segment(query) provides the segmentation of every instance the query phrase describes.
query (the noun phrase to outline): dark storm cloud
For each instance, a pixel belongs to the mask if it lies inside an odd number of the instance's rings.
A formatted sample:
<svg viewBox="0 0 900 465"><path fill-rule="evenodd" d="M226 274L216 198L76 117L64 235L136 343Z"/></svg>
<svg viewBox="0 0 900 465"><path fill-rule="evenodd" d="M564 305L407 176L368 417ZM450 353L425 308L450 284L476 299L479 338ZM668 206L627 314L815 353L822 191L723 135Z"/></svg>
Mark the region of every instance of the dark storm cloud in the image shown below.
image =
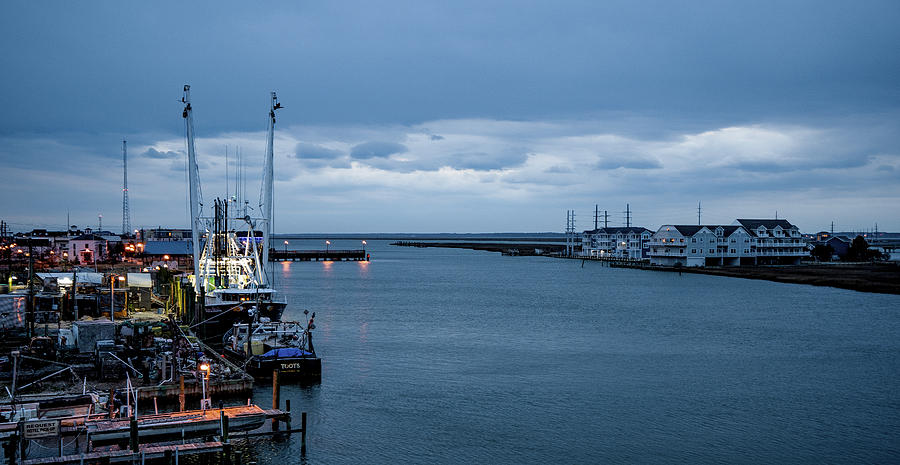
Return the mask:
<svg viewBox="0 0 900 465"><path fill-rule="evenodd" d="M871 0L849 8L841 2L593 2L485 2L471 1L397 3L395 8L364 1L281 4L273 11L238 2L224 2L211 16L206 5L160 1L153 4L5 2L0 7L0 41L7 71L0 76L5 111L0 116L0 132L71 130L76 120L83 129L128 132L178 129L181 125L181 85L191 82L198 134L259 127L263 111L246 111L262 106L268 91L277 90L286 107L278 122L405 123L475 116L499 119L534 119L583 116L604 112L628 112L684 120L701 119L720 127L724 121L746 122L775 117L808 118L896 108L900 101L895 79L900 73L900 54L886 53L900 43L900 2ZM171 19L171 10L191 19L190 27ZM334 56L341 56L341 72L335 72Z"/></svg>
<svg viewBox="0 0 900 465"><path fill-rule="evenodd" d="M356 145L352 149L350 154L352 158L357 159L385 158L395 154L405 153L409 150L405 145L397 143L391 142L370 141Z"/></svg>

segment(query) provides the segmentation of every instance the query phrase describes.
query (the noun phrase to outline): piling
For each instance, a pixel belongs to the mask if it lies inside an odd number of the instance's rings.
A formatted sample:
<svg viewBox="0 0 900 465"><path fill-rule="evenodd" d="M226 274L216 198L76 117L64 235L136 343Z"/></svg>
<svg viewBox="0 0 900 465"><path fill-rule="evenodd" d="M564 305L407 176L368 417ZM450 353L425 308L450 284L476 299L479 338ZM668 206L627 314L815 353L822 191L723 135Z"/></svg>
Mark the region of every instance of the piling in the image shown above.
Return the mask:
<svg viewBox="0 0 900 465"><path fill-rule="evenodd" d="M229 441L229 418L227 415L223 415L222 422L222 441L226 443L230 442Z"/></svg>
<svg viewBox="0 0 900 465"><path fill-rule="evenodd" d="M287 415L286 422L286 429L290 432L292 428L291 427L291 419L292 421L291 412L291 403L290 399L286 399L285 403Z"/></svg>
<svg viewBox="0 0 900 465"><path fill-rule="evenodd" d="M114 418L114 403L115 389L111 387L107 404L109 420Z"/></svg>
<svg viewBox="0 0 900 465"><path fill-rule="evenodd" d="M242 465L243 453L241 450L238 450L234 451L234 465Z"/></svg>
<svg viewBox="0 0 900 465"><path fill-rule="evenodd" d="M307 425L307 412L301 412L301 444L303 449L305 450L306 441Z"/></svg>
<svg viewBox="0 0 900 465"><path fill-rule="evenodd" d="M272 408L276 410L280 408L280 386L278 376L279 372L276 368L273 372L273 385L272 404ZM273 431L278 431L279 427L279 424L278 420L273 418L272 423L272 427Z"/></svg>
<svg viewBox="0 0 900 465"><path fill-rule="evenodd" d="M130 447L133 452L138 452L139 448L138 433L138 423L136 419L132 418L130 421Z"/></svg>
<svg viewBox="0 0 900 465"><path fill-rule="evenodd" d="M232 465L231 455L231 451L232 445L229 443L223 443L222 446L222 463L226 465Z"/></svg>
<svg viewBox="0 0 900 465"><path fill-rule="evenodd" d="M185 408L185 392L184 375L179 376L179 411L183 412Z"/></svg>

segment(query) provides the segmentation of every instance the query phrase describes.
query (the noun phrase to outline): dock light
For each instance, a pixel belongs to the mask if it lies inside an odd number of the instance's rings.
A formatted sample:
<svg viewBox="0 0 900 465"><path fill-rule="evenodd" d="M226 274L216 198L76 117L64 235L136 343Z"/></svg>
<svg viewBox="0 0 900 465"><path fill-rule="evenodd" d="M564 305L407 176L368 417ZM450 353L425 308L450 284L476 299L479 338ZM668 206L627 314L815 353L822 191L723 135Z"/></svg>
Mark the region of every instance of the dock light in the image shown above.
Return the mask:
<svg viewBox="0 0 900 465"><path fill-rule="evenodd" d="M331 243L330 240L326 240L325 242L326 246L326 253L328 253L329 247Z"/></svg>
<svg viewBox="0 0 900 465"><path fill-rule="evenodd" d="M170 256L168 255L164 255L163 258L164 260L168 261L170 260Z"/></svg>
<svg viewBox="0 0 900 465"><path fill-rule="evenodd" d="M205 410L210 407L211 402L209 398L207 398L206 382L209 378L210 365L205 362L200 362L199 369L204 372L204 376L201 377L202 389L201 409Z"/></svg>
<svg viewBox="0 0 900 465"><path fill-rule="evenodd" d="M287 246L289 243L286 239L284 242L284 251L286 254L286 250Z"/></svg>

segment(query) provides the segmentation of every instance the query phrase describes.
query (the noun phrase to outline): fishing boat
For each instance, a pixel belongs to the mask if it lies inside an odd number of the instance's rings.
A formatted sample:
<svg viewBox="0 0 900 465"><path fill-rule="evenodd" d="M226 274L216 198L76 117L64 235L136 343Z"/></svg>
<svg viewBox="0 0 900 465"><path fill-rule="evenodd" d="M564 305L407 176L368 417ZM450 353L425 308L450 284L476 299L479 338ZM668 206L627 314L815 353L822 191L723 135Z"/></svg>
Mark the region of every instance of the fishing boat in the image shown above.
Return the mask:
<svg viewBox="0 0 900 465"><path fill-rule="evenodd" d="M275 111L281 107L274 92L271 93L265 164L258 208L251 209L247 200L237 198L215 199L212 215L203 216L200 196L199 171L195 151L190 86L185 85L183 101L185 105L182 116L185 120L188 157L189 190L194 266L193 282L197 295L203 296L204 310L202 324L219 329L205 332L217 338L235 323L247 323L260 316L276 322L281 319L286 303L272 286L272 278L266 270L271 237L274 198L273 193L273 151ZM201 248L201 239L206 240Z"/></svg>
<svg viewBox="0 0 900 465"><path fill-rule="evenodd" d="M247 324L242 323L236 324L228 331L223 339L223 350L225 355L243 368L255 378L269 378L276 369L282 379L315 379L321 377L321 361L316 355L312 340L312 331L315 327L313 312L305 328L299 322L276 322L261 318L259 322Z"/></svg>

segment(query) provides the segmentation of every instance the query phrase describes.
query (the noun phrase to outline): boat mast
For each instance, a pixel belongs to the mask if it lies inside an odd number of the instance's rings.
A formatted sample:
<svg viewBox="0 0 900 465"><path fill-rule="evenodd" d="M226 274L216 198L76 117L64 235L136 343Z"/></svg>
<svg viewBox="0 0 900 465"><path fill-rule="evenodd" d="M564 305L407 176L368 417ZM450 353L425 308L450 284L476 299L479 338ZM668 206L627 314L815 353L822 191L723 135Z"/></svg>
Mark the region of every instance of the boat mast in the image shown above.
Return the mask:
<svg viewBox="0 0 900 465"><path fill-rule="evenodd" d="M267 131L267 143L263 176L259 206L265 223L263 230L263 238L262 265L260 268L260 283L267 286L269 282L265 272L265 268L268 264L268 259L271 239L273 220L273 209L274 201L273 182L274 174L273 162L274 158L273 151L273 146L275 119L275 110L280 109L281 105L277 100L276 93L271 91L270 98L270 107Z"/></svg>
<svg viewBox="0 0 900 465"><path fill-rule="evenodd" d="M182 100L184 104L183 117L185 121L188 162L190 207L193 254L194 270L194 287L198 295L202 292L200 280L200 247L199 228L201 204L201 197L199 181L199 172L195 153L193 121L192 116L192 107L190 101L190 85L184 85L184 94Z"/></svg>

